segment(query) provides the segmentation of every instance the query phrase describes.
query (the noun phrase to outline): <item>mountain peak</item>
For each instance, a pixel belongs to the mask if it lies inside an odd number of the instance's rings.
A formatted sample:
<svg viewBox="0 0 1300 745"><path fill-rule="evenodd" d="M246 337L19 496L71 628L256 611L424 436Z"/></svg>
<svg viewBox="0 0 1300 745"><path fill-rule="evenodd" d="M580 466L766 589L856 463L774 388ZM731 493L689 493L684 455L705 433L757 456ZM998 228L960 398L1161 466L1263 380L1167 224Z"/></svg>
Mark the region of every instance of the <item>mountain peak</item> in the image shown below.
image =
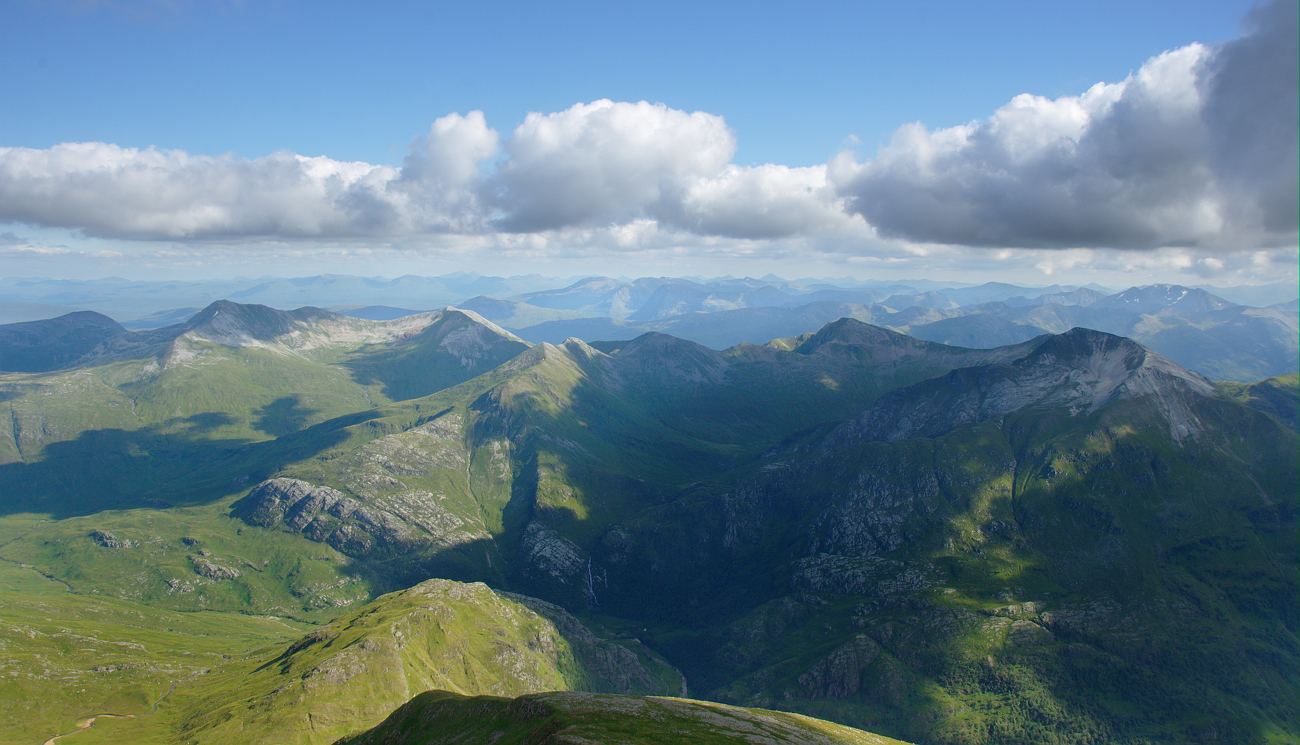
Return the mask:
<svg viewBox="0 0 1300 745"><path fill-rule="evenodd" d="M303 326L317 320L348 320L343 316L314 307L300 308L294 311L283 311L259 304L242 304L223 299L214 302L198 313L185 324L186 334L232 347L256 346L297 330Z"/></svg>
<svg viewBox="0 0 1300 745"><path fill-rule="evenodd" d="M1196 398L1217 398L1222 395L1210 381L1131 340L1085 328L1078 328L1023 345L1030 351L1009 364L1000 363L955 369L946 375L888 393L856 419L844 425L838 439L895 441L917 437L934 438L962 426L969 426L1024 410L1066 409L1070 416L1093 413L1105 405L1122 400L1140 401L1164 422L1175 442L1197 436L1203 428L1195 412Z"/></svg>
<svg viewBox="0 0 1300 745"><path fill-rule="evenodd" d="M527 343L511 332L501 327L474 311L451 306L447 306L443 311L444 317L460 317L479 325L509 340L521 343Z"/></svg>
<svg viewBox="0 0 1300 745"><path fill-rule="evenodd" d="M728 363L721 353L690 341L658 332L648 332L628 342L618 353L615 359L619 361L621 369L637 372L665 376L687 382L720 382L725 377Z"/></svg>
<svg viewBox="0 0 1300 745"><path fill-rule="evenodd" d="M796 350L803 354L811 354L824 347L840 345L859 346L872 346L895 345L902 343L913 343L930 344L891 330L865 323L849 317L845 317L827 324L798 346Z"/></svg>
<svg viewBox="0 0 1300 745"><path fill-rule="evenodd" d="M1205 312L1227 308L1236 304L1200 289L1168 284L1155 284L1137 287L1132 287L1097 301L1096 306L1123 308L1142 313L1154 313L1166 308L1195 312Z"/></svg>
<svg viewBox="0 0 1300 745"><path fill-rule="evenodd" d="M1138 343L1127 338L1083 327L1075 327L1063 333L1044 337L1031 353L1017 363L1021 363L1032 358L1049 356L1053 359L1072 362L1089 358L1098 355L1104 355L1125 360L1132 370L1141 365L1148 350Z"/></svg>
<svg viewBox="0 0 1300 745"><path fill-rule="evenodd" d="M105 340L129 332L112 318L93 311L77 311L56 318L0 325L0 370L18 372L45 372L73 363Z"/></svg>

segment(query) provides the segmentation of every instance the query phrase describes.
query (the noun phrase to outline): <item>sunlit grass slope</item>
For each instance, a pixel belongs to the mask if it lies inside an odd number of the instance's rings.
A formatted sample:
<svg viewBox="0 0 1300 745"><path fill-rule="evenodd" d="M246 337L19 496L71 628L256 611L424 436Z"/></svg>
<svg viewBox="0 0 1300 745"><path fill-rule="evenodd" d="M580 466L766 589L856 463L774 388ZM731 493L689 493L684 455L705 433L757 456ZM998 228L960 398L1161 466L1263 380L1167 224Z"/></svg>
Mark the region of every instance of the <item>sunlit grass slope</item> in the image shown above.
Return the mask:
<svg viewBox="0 0 1300 745"><path fill-rule="evenodd" d="M362 321L308 308L290 313L222 301L162 337L104 351L83 367L46 374L0 374L0 398L9 410L10 426L0 429L0 508L61 514L140 505L143 493L155 508L175 504L158 487L239 454L247 446L395 400L425 395L473 378L518 354L528 346L472 314L450 310L386 322Z"/></svg>
<svg viewBox="0 0 1300 745"><path fill-rule="evenodd" d="M302 633L303 625L276 619L223 613L181 613L97 595L72 594L66 587L14 562L0 562L0 702L0 743L41 743L48 737L74 729L81 720L101 713L143 714L176 683L191 680L228 660L258 647L294 638Z"/></svg>
<svg viewBox="0 0 1300 745"><path fill-rule="evenodd" d="M384 597L317 630L290 645L235 660L177 688L152 717L96 724L94 737L126 742L245 743L327 743L375 725L417 693L433 688L465 694L510 696L554 690L608 691L629 694L668 694L680 691L681 677L669 666L635 650L595 638L578 621L558 607L533 599L494 591L483 585L433 580Z"/></svg>

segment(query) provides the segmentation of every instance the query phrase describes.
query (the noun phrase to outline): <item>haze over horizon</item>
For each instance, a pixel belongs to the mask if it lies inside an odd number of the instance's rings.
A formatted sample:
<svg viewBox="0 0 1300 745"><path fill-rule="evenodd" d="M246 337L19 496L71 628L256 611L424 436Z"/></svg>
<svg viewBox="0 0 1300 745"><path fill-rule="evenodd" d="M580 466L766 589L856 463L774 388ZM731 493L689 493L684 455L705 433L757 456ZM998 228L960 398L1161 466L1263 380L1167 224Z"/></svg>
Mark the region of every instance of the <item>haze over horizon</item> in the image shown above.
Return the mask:
<svg viewBox="0 0 1300 745"><path fill-rule="evenodd" d="M520 7L509 13L388 6L382 10L193 2L15 4L0 13L15 35L0 90L17 114L0 123L0 275L66 278L199 279L237 276L513 274L643 276L780 276L1126 286L1158 282L1223 285L1297 282L1297 7L1275 3L1144 4L1139 8L969 10L955 5L919 10L822 4L803 12L713 6L692 23L674 6L658 16L574 4L548 15Z"/></svg>

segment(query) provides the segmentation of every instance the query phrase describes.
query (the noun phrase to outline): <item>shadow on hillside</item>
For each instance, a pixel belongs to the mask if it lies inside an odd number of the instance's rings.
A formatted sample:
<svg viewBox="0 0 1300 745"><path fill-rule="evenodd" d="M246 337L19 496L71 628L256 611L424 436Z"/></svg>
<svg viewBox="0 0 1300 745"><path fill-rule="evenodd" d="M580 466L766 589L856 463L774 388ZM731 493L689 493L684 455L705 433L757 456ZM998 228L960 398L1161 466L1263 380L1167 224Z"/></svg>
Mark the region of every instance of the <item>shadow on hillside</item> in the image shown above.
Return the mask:
<svg viewBox="0 0 1300 745"><path fill-rule="evenodd" d="M304 428L311 416L320 410L302 407L299 395L295 395L280 398L262 407L255 412L258 417L253 423L254 427L264 433L277 437L296 432Z"/></svg>
<svg viewBox="0 0 1300 745"><path fill-rule="evenodd" d="M164 508L205 504L233 495L271 476L288 463L309 458L347 439L346 427L381 416L373 411L340 417L270 441L252 443L242 438L217 439L205 435L229 422L225 414L208 413L137 430L106 429L86 431L73 440L46 444L38 461L0 465L0 515L27 512L49 513L57 519L90 514L109 509Z"/></svg>

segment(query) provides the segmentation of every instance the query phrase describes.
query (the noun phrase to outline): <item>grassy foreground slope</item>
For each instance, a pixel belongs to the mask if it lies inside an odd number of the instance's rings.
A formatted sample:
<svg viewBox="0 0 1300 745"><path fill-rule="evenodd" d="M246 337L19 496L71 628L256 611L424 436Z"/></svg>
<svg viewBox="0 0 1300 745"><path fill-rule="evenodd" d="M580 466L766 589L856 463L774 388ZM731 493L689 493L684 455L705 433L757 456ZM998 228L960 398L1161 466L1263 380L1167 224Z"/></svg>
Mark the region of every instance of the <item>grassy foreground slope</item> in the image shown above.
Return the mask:
<svg viewBox="0 0 1300 745"><path fill-rule="evenodd" d="M741 708L707 702L678 699L553 692L508 699L485 696L467 697L441 691L430 691L413 698L382 723L364 734L340 740L338 745L432 745L451 742L467 745L557 745L598 742L604 745L648 745L673 742L724 745L747 743L770 745L888 745L901 742L793 713Z"/></svg>
<svg viewBox="0 0 1300 745"><path fill-rule="evenodd" d="M679 673L635 644L622 645L595 638L582 624L558 607L535 599L492 590L483 585L432 579L409 589L383 597L320 628L293 643L227 663L203 677L184 683L149 718L96 723L94 737L118 742L253 743L327 743L375 725L417 693L434 688L469 695L515 696L553 690L605 691L627 694L678 694L684 686Z"/></svg>
<svg viewBox="0 0 1300 745"><path fill-rule="evenodd" d="M193 679L232 658L269 644L285 642L302 634L303 625L278 619L206 612L180 613L107 597L71 593L66 587L18 564L0 561L0 702L0 743L39 743L54 735L73 730L83 719L104 713L142 715L167 694L172 685Z"/></svg>

